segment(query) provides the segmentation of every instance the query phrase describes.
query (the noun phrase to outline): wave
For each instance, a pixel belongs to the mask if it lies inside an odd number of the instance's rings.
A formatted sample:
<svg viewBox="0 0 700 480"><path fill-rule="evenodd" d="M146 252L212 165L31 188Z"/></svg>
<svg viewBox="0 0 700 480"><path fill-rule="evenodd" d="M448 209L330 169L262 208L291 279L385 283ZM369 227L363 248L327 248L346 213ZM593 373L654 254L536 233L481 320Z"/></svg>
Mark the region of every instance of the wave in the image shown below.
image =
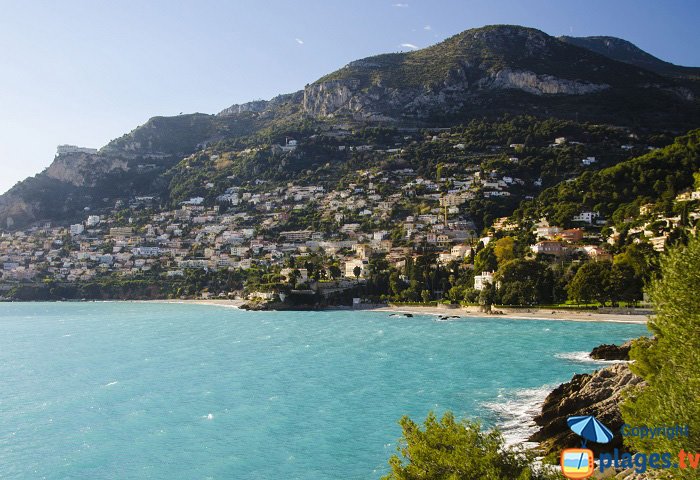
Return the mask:
<svg viewBox="0 0 700 480"><path fill-rule="evenodd" d="M108 387L114 385L118 383L118 381L113 381L103 386Z"/></svg>
<svg viewBox="0 0 700 480"><path fill-rule="evenodd" d="M591 358L589 352L583 351L578 351L574 352L568 352L556 353L553 357L577 363L598 364L606 364L629 363L629 360L603 360L595 359Z"/></svg>
<svg viewBox="0 0 700 480"><path fill-rule="evenodd" d="M534 417L540 413L542 404L555 385L546 385L536 388L519 389L503 392L499 396L502 400L495 402L486 402L481 405L495 414L497 426L503 435L507 445L523 444L525 446L533 446L537 444L526 441L538 428L534 421Z"/></svg>

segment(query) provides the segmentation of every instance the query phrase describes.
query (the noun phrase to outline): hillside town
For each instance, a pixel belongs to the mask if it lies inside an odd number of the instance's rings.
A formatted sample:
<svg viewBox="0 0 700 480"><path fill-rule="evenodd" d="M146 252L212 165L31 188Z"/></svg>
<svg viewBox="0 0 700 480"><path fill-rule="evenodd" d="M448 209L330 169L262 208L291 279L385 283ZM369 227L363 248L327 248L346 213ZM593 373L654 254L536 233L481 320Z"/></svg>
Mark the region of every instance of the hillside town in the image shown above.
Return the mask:
<svg viewBox="0 0 700 480"><path fill-rule="evenodd" d="M170 210L160 210L161 198L143 196L117 201L110 214L92 215L87 207L84 221L66 226L47 223L21 231L5 232L0 236L1 296L20 285L45 283L76 284L107 278L179 279L192 269L213 272L264 269L270 280L215 292L205 289L179 296L284 300L280 285L324 296L361 285L372 273L371 259L385 261L384 268L400 273L400 279L408 283L407 266L426 253L433 255L435 268L451 266L471 272L473 290L478 292L494 282L495 271L474 271L474 257L492 241L525 230L530 240L528 256L556 262L611 261L610 247L620 238L620 232L596 211L581 210L569 219L570 228L552 224L543 217L531 227L519 224L511 217L495 218L489 227L479 229L464 207L472 199L521 195L526 180L476 166L465 171L456 164L440 164L435 178L426 178L408 167L389 171L376 168L357 170L352 180L344 179L335 190L311 183L288 182L284 185L259 180L236 186L234 182L210 201L201 196L189 197ZM624 234L636 243L649 243L657 253L663 251L672 232L680 227L695 225L700 215L697 208L700 190L688 190L675 197L675 204L686 202L695 206L684 218L655 212L653 204L643 205ZM504 152L508 161L516 165L521 144L510 144ZM447 292L435 285L422 300L441 300ZM272 150L290 153L297 149L298 143L290 139ZM353 150L375 151L376 145L348 146ZM549 148L557 148L568 141L563 137L553 140ZM580 159L583 166L595 164L595 156ZM204 150L210 161L219 161L219 154ZM445 135L431 139L437 142L450 140ZM204 191L215 187L211 182L201 186ZM450 147L459 150L465 146L457 142ZM80 147L60 146L59 152ZM401 148L386 153L400 156ZM326 227L315 230L320 221Z"/></svg>

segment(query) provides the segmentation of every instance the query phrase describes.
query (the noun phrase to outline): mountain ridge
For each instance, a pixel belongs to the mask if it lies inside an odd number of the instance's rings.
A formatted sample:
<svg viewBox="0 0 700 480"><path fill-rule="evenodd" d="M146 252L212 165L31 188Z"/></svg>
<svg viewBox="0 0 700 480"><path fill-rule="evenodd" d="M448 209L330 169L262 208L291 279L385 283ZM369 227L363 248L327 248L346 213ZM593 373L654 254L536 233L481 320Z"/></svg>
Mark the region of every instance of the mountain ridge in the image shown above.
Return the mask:
<svg viewBox="0 0 700 480"><path fill-rule="evenodd" d="M532 28L509 25L494 25L464 31L430 47L412 52L383 54L354 61L295 92L227 107L215 115L197 113L168 117L153 117L142 125L102 147L98 153L76 158L59 155L48 169L17 184L0 198L0 225L23 225L43 219L52 220L63 218L62 212L74 211L82 201L88 207L99 207L120 195L154 195L168 198L167 179L163 175L183 158L218 142L281 131L298 124L317 125L341 121L356 125L384 125L422 127L458 125L475 118L496 118L503 115L524 114L615 125L623 124L679 131L700 124L700 106L693 92L673 79L566 42ZM112 196L100 194L105 190L112 192Z"/></svg>
<svg viewBox="0 0 700 480"><path fill-rule="evenodd" d="M581 47L606 56L612 59L637 66L657 73L663 75L669 75L675 77L691 77L700 78L700 67L694 67L677 65L660 59L646 52L627 40L611 36L594 36L582 37L560 36L558 39L564 42Z"/></svg>

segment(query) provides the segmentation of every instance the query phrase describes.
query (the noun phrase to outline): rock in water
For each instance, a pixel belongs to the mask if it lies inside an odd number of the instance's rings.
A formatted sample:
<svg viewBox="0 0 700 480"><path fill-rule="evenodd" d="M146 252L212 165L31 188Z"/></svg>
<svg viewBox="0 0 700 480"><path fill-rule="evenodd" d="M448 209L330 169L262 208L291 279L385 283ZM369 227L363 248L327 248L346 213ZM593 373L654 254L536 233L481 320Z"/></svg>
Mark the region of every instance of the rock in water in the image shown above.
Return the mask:
<svg viewBox="0 0 700 480"><path fill-rule="evenodd" d="M629 360L629 354L632 343L633 342L629 341L621 345L609 344L603 344L593 349L590 354L590 357L597 360Z"/></svg>
<svg viewBox="0 0 700 480"><path fill-rule="evenodd" d="M566 422L567 418L572 416L593 415L615 434L613 440L607 444L588 443L587 447L597 453L622 447L622 438L619 431L623 423L619 408L620 394L627 387L644 384L643 380L631 372L627 364L616 364L589 374L576 374L570 381L559 386L548 395L543 405L541 414L535 417L535 423L541 428L528 439L539 443L545 454L553 453L558 454L564 448L581 447L581 438L570 430Z"/></svg>

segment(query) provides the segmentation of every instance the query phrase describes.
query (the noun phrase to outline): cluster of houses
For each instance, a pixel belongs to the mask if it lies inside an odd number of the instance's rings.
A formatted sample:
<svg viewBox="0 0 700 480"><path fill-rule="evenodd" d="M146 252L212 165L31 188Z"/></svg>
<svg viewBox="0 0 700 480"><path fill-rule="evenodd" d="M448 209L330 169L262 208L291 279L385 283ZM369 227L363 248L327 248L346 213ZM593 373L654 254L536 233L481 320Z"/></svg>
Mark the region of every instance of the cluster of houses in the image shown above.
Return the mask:
<svg viewBox="0 0 700 480"><path fill-rule="evenodd" d="M214 195L208 192L215 184L202 184L202 195L187 199L171 210L142 215L140 207L156 206L158 198L136 197L128 200L134 217L126 219L116 214L125 207L125 201L118 201L110 215L88 215L82 222L67 226L41 225L24 230L0 234L0 288L7 288L8 283L49 279L65 282L89 281L104 275L129 276L155 274L170 277L183 276L186 269L249 269L257 265L279 268L283 278L290 279L290 272L283 270L289 257L303 257L317 252L339 266L340 274L351 284L369 276L370 256L378 253L384 255L390 266L404 267L407 258L428 250L436 252L440 264L465 261L479 242L486 244L492 237L479 238L476 225L465 212L464 203L477 198L509 196L513 190L525 185L525 180L497 172L445 163L441 167L447 174L431 178L420 176L411 168L388 171L377 168L357 171L350 181L345 179L333 189L319 185L289 183L283 185L257 180L244 186L230 186ZM578 252L593 260L610 259L601 236L586 230L586 225L598 227L606 223L596 212L582 211L572 219L580 228L562 229L542 221L535 228L536 243L531 246L532 253L561 258ZM325 224L334 226L317 232L308 224L301 229L285 228L294 217L310 210L318 213ZM492 224L492 231L509 231L519 227L503 217ZM480 289L492 280L493 271L475 276L475 289ZM280 151L291 152L299 146L295 140L287 139ZM304 282L308 274L304 269L298 269L293 280ZM700 191L686 194L688 200L700 199ZM587 166L595 162L595 157L587 157L581 162ZM553 146L563 145L567 139L557 138ZM514 144L509 147L516 152L522 145ZM518 159L513 152L509 161L517 163ZM664 218L671 225L680 219ZM400 155L402 149L398 148L390 154ZM650 241L658 248L655 235ZM647 225L639 230L646 235Z"/></svg>

